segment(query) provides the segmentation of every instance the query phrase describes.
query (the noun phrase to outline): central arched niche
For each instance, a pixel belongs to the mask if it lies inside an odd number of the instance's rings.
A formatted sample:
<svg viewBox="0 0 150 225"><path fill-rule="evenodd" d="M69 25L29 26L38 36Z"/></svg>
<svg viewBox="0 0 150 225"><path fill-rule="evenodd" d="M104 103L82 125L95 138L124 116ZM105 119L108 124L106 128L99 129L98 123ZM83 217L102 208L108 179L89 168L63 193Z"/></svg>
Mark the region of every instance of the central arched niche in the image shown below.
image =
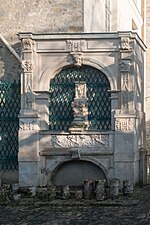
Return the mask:
<svg viewBox="0 0 150 225"><path fill-rule="evenodd" d="M110 88L110 84L108 79L106 75L101 71L93 67L85 65L81 67L75 67L75 66L63 68L58 74L56 74L54 78L50 80L50 101L49 112L50 110L49 125L50 123L49 129L52 131L67 131L69 126L73 120L73 112L71 104L74 99L75 95L75 82L85 82L87 87L88 109L88 120L90 124L89 130L100 131L107 131L111 130L111 106L110 91L109 93Z"/></svg>
<svg viewBox="0 0 150 225"><path fill-rule="evenodd" d="M93 163L88 161L79 160L75 160L73 161L69 161L62 164L58 168L53 174L52 183L57 186L69 185L70 186L81 186L84 184L84 180L88 180L88 179L93 181L98 180L104 179L107 180L105 175L103 171L100 167Z"/></svg>

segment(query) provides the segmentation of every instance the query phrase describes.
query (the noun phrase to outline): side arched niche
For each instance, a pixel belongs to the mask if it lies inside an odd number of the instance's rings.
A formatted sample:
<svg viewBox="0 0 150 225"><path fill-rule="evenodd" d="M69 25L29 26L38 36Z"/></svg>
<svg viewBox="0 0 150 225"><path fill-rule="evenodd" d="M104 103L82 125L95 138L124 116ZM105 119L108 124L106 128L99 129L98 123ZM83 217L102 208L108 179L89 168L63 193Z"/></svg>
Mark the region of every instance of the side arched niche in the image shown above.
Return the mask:
<svg viewBox="0 0 150 225"><path fill-rule="evenodd" d="M84 184L84 180L92 180L92 181L104 179L107 181L106 175L105 174L103 170L97 165L89 161L81 160L75 160L71 161L68 161L64 163L63 163L59 166L53 171L52 179L52 183L57 186L67 185L72 186L81 186Z"/></svg>

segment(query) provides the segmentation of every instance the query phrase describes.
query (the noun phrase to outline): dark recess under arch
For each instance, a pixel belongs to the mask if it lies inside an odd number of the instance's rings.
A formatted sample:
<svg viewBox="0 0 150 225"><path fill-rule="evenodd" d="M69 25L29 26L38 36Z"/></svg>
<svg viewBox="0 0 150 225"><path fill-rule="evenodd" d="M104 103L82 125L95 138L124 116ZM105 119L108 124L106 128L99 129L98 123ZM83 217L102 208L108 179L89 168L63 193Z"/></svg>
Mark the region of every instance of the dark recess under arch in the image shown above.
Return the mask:
<svg viewBox="0 0 150 225"><path fill-rule="evenodd" d="M88 179L93 181L102 179L107 180L105 175L103 171L100 167L93 163L88 161L82 160L75 160L73 161L69 161L61 164L54 172L52 180L53 184L57 186L69 185L70 186L81 186L84 184L84 180L88 180Z"/></svg>

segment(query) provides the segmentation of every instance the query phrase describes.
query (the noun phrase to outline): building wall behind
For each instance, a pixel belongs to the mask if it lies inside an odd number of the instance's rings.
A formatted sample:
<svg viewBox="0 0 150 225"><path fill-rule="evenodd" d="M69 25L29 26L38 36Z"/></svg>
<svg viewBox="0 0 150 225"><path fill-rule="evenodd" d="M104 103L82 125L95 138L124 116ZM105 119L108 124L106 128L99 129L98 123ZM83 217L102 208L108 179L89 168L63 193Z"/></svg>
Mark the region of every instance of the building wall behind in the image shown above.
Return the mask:
<svg viewBox="0 0 150 225"><path fill-rule="evenodd" d="M105 30L105 0L84 0L84 32L104 32Z"/></svg>
<svg viewBox="0 0 150 225"><path fill-rule="evenodd" d="M55 32L83 32L82 8L83 8L82 0L32 0L34 1L26 0L2 0L0 6L1 33L8 41L13 42L17 40L16 33L21 31L25 31L45 33L50 32L48 33Z"/></svg>
<svg viewBox="0 0 150 225"><path fill-rule="evenodd" d="M141 37L141 30L143 22L143 21L141 13L141 0L137 0L136 2L133 0L112 0L112 5L113 9L112 16L112 31L132 31L137 32L140 37ZM113 6L114 4L115 2L115 6ZM115 16L116 14L116 18Z"/></svg>

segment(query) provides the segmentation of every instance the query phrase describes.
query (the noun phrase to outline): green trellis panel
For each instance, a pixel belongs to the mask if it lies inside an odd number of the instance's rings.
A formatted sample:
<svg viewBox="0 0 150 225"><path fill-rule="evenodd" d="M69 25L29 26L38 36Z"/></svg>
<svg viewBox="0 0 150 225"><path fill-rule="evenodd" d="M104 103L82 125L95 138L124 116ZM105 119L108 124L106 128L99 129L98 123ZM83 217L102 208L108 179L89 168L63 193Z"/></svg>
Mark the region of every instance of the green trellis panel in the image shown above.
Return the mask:
<svg viewBox="0 0 150 225"><path fill-rule="evenodd" d="M17 170L18 168L18 137L19 121L18 117L20 109L20 97L21 99L20 90L20 81L0 81L0 170Z"/></svg>
<svg viewBox="0 0 150 225"><path fill-rule="evenodd" d="M106 131L111 130L111 105L110 94L108 90L110 90L110 85L108 80L106 76L102 72L95 68L88 66L84 66L79 68L77 67L69 67L64 69L58 74L50 81L50 105L49 109L50 113L50 125L49 129L53 131L67 131L68 125L72 123L73 117L73 112L71 106L71 102L73 101L75 93L74 94L75 86L75 81L85 81L87 86L88 108L89 114L88 118L91 123L90 130L101 131Z"/></svg>

